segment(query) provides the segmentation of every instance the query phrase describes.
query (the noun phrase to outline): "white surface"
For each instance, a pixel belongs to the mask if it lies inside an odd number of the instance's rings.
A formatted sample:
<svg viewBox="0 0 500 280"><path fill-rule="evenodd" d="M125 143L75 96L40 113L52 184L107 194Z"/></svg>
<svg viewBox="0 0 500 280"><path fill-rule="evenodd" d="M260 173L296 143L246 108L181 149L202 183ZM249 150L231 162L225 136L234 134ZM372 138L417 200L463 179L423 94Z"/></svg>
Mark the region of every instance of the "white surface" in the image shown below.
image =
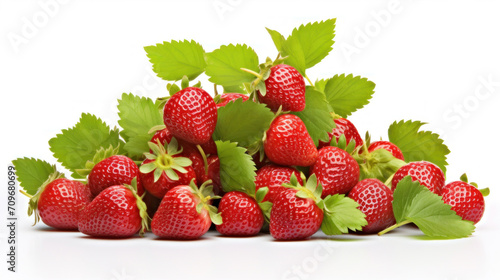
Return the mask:
<svg viewBox="0 0 500 280"><path fill-rule="evenodd" d="M213 233L200 241L184 242L159 241L150 236L125 240L98 240L84 237L80 233L54 232L41 225L31 227L32 219L26 216L27 199L18 194L18 273L7 273L5 260L0 267L1 279L172 279L203 277L210 279L490 279L499 279L496 267L499 262L499 191L496 172L500 153L497 148L500 95L500 44L498 33L500 4L490 1L406 1L391 7L390 1L251 1L239 0L169 1L72 1L52 7L49 17L40 4L51 1L3 1L0 5L0 72L1 78L2 185L6 183L7 166L12 159L27 155L55 163L46 142L62 129L74 126L83 111L96 114L112 126L117 124L116 99L125 91L155 98L166 95L164 82L153 76L143 46L173 39L195 39L209 52L222 44L245 43L253 47L262 61L267 56L275 57L276 52L264 26L286 33L303 23L337 17L337 23L334 49L329 57L307 72L312 79L330 77L338 73L351 73L367 77L378 85L370 105L350 117L362 134L369 129L374 138L387 137L386 129L394 120L413 119L430 122L425 128L441 133L450 149L448 181L456 180L464 171L482 186L491 188L492 193L486 200L486 214L472 237L458 240L434 241L417 239L418 231L408 227L383 237L350 235L329 239L322 236L303 242L273 242L268 235L245 239L222 238ZM23 37L22 31L35 17L38 25L17 48L8 39L16 34ZM0 220L5 223L6 190L0 193ZM6 258L6 226L1 226L0 253ZM388 14L392 16L377 24L375 15ZM358 52L350 56L346 53L347 43ZM495 81L490 89L483 86L483 79ZM369 32L364 41L358 41L362 33ZM462 116L457 110L466 107Z"/></svg>

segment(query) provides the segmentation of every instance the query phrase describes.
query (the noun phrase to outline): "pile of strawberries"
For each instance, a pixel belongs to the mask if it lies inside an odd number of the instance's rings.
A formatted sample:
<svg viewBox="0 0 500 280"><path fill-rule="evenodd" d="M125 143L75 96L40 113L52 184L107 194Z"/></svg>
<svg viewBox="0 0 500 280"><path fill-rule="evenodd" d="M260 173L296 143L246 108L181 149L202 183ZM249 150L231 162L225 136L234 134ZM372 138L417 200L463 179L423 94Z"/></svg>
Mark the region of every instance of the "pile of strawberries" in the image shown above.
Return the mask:
<svg viewBox="0 0 500 280"><path fill-rule="evenodd" d="M316 146L301 118L291 113L303 111L307 107L305 78L293 67L280 61L269 68L267 77L256 77L266 86L254 87L250 94L232 93L217 94L213 97L202 88L195 86L183 86L162 104L163 125L151 127L152 138L147 143L149 150L139 162L123 154L115 147L100 150L91 165L87 166L86 180L70 180L55 171L30 199L29 214L35 213L46 225L63 230L77 230L90 236L112 238L126 238L150 230L156 236L166 239L198 239L214 225L219 234L230 236L252 236L268 231L276 240L298 240L308 238L321 229L339 228L339 233L351 232L378 233L394 226L396 221L393 211L393 194L400 181L408 176L441 197L463 219L478 223L484 212L484 198L478 187L465 180L445 184L444 172L435 164L427 161L405 162L403 152L392 142L363 140L355 127L348 119L333 115L335 126L328 134L330 141L320 141ZM257 168L254 181L255 191L251 192L244 188L224 185L220 178L231 174L220 172L218 145L213 139L218 120L218 111L232 102L253 102L264 104L274 113L274 118L257 146L247 150ZM400 164L384 183L375 176L369 177L363 170L374 152L382 149L390 153ZM341 211L332 205L344 205L358 222L351 226L343 226L337 221L344 219L349 225L350 216L339 216Z"/></svg>

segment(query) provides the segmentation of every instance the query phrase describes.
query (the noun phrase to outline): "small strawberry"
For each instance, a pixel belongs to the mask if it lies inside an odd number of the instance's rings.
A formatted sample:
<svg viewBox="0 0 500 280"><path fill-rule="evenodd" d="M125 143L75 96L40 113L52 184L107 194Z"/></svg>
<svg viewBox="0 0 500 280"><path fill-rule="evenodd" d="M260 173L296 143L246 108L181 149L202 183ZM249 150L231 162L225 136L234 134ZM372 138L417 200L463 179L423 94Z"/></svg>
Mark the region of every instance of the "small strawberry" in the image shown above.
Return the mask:
<svg viewBox="0 0 500 280"><path fill-rule="evenodd" d="M264 216L256 200L244 193L236 191L232 191L225 194L222 198L219 205L219 212L221 215L223 223L216 226L217 231L222 234L228 236L253 236L259 234L264 222Z"/></svg>
<svg viewBox="0 0 500 280"><path fill-rule="evenodd" d="M444 186L441 193L444 202L452 207L451 209L457 213L462 219L471 221L475 224L481 220L485 210L485 201L483 195L483 191L486 191L485 195L489 194L489 189L481 190L478 189L475 183L468 183L465 174L460 178L464 181L458 181L452 182Z"/></svg>
<svg viewBox="0 0 500 280"><path fill-rule="evenodd" d="M310 169L311 174L315 174L318 180L323 185L323 190L322 197L324 198L329 195L340 194L346 194L359 182L360 171L358 163L350 154L343 150L332 146L328 146L320 149L318 158L314 165Z"/></svg>
<svg viewBox="0 0 500 280"><path fill-rule="evenodd" d="M183 157L181 155L182 150L179 150L178 144L176 139L172 138L170 142L164 146L159 143L155 144L151 142L147 143L154 154L146 154L146 158L141 165L140 170L140 178L145 189L150 193L160 199L164 196L167 191L178 185L188 184L192 180L194 179L196 185L196 174L191 166L192 162L189 158Z"/></svg>
<svg viewBox="0 0 500 280"><path fill-rule="evenodd" d="M169 131L177 138L187 141L194 144L204 144L210 140L215 129L217 118L217 110L216 105L213 99L207 92L200 88L192 87L188 87L173 95L167 102L164 108L164 122Z"/></svg>
<svg viewBox="0 0 500 280"><path fill-rule="evenodd" d="M393 192L378 179L364 179L357 184L349 193L348 197L356 201L359 205L358 209L359 209L366 215L367 225L362 228L362 232L367 233L376 233L396 223L395 222L392 205L393 197Z"/></svg>
<svg viewBox="0 0 500 280"><path fill-rule="evenodd" d="M288 167L280 166L272 164L268 164L259 169L256 174L255 180L256 190L267 186L269 190L263 201L267 201L274 202L274 199L283 191L287 189L286 187L282 186L285 183L290 183L291 174L295 174L297 179L300 184L303 184L303 180L300 176L300 172L292 167Z"/></svg>
<svg viewBox="0 0 500 280"><path fill-rule="evenodd" d="M375 150L380 149L384 149L388 151L396 158L404 161L404 157L403 154L399 148L394 144L388 141L375 141L377 142L372 142L368 148L368 152L372 152Z"/></svg>
<svg viewBox="0 0 500 280"><path fill-rule="evenodd" d="M315 163L318 156L318 152L311 137L310 137L304 124L300 118L294 115L288 114L284 114L276 117L272 122L265 136L264 144L264 150L269 160L277 164L284 165L309 166Z"/></svg>
<svg viewBox="0 0 500 280"><path fill-rule="evenodd" d="M358 147L363 145L363 141L358 131L352 122L344 118L339 118L334 120L336 127L332 131L328 133L329 138L328 142L319 141L318 149L326 146L330 146L330 142L334 136L338 142L341 135L345 135L348 144L352 140L354 140L356 144L355 146Z"/></svg>
<svg viewBox="0 0 500 280"><path fill-rule="evenodd" d="M223 192L220 176L220 162L218 156L212 155L210 156L209 156L207 160L208 164L208 170L206 179L202 181L205 182L209 180L211 180L212 181L213 189L214 194L220 196L224 195L224 190Z"/></svg>
<svg viewBox="0 0 500 280"><path fill-rule="evenodd" d="M107 188L98 195L80 214L78 226L79 231L85 234L96 237L119 238L124 238L132 236L139 232L142 234L148 227L148 219L146 205L138 195L134 187L127 185L118 185ZM135 186L135 179L131 184Z"/></svg>
<svg viewBox="0 0 500 280"><path fill-rule="evenodd" d="M410 175L413 181L418 181L422 185L427 187L431 191L436 194L441 195L441 191L445 184L445 177L443 171L436 165L430 162L424 161L417 162L411 162L401 167L394 175L392 182L392 190L394 191L398 183L406 176Z"/></svg>
<svg viewBox="0 0 500 280"><path fill-rule="evenodd" d="M35 225L41 219L48 226L61 230L78 230L78 216L80 211L91 202L92 196L88 186L80 182L62 178L62 173L54 172L42 185L34 196L30 197L28 215L35 214Z"/></svg>
<svg viewBox="0 0 500 280"><path fill-rule="evenodd" d="M96 196L106 188L115 185L126 184L130 184L133 179L139 177L139 169L133 160L123 155L115 155L98 162L92 169L88 177L88 184L93 196ZM141 183L138 181L137 187L139 196L143 194L144 190Z"/></svg>
<svg viewBox="0 0 500 280"><path fill-rule="evenodd" d="M205 183L198 189L192 181L189 185L178 185L165 194L157 211L151 222L151 228L153 233L161 238L170 239L197 239L207 232L211 224L211 220L216 224L221 224L221 216L217 212L217 208L211 205L211 199L218 198L213 195L211 186L207 187L209 182Z"/></svg>
<svg viewBox="0 0 500 280"><path fill-rule="evenodd" d="M241 98L243 101L247 101L249 98L249 96L244 94L236 93L224 93L226 94L221 94L216 104L217 108L218 108L222 107L226 105L230 102L234 102L236 100Z"/></svg>
<svg viewBox="0 0 500 280"><path fill-rule="evenodd" d="M305 83L304 78L296 69L291 66L283 64L279 64L271 67L269 76L265 81L266 92L258 92L259 101L266 104L273 111L277 111L281 105L283 111L302 111L305 107Z"/></svg>

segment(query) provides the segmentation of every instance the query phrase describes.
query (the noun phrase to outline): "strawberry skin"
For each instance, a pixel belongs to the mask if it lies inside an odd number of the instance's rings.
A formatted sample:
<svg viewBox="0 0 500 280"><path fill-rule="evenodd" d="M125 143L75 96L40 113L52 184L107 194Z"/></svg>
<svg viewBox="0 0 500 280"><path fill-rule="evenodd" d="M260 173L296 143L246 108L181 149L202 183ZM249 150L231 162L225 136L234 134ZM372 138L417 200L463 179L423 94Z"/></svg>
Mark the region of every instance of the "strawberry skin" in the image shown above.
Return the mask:
<svg viewBox="0 0 500 280"><path fill-rule="evenodd" d="M299 166L309 166L315 163L318 156L318 152L311 137L310 137L304 124L300 118L294 115L288 114L278 116L274 119L266 133L266 137L264 141L264 150L269 160L277 164L290 166L294 165Z"/></svg>
<svg viewBox="0 0 500 280"><path fill-rule="evenodd" d="M213 99L207 92L202 89L193 87L188 87L173 95L167 102L164 108L164 122L169 131L177 138L181 139L194 144L204 144L210 140L215 129L217 118L217 110L216 105Z"/></svg>
<svg viewBox="0 0 500 280"><path fill-rule="evenodd" d="M311 198L300 198L295 195L299 191L295 189L287 189L279 194L275 200L271 210L269 230L272 236L278 240L300 240L308 238L318 231L321 226L323 218L323 212L315 203Z"/></svg>
<svg viewBox="0 0 500 280"><path fill-rule="evenodd" d="M372 142L368 148L368 152L372 152L375 150L380 149L384 149L390 152L394 157L404 161L404 157L402 151L394 144L388 141L375 141L377 142Z"/></svg>
<svg viewBox="0 0 500 280"><path fill-rule="evenodd" d="M236 93L224 93L226 94L221 94L220 97L219 101L216 105L218 109L219 108L222 107L226 105L230 102L234 102L236 100L241 98L243 101L243 102L248 100L249 98L249 96L244 94Z"/></svg>
<svg viewBox="0 0 500 280"><path fill-rule="evenodd" d="M356 147L363 145L363 141L357 129L352 122L344 118L334 119L336 126L332 131L328 133L329 138L328 142L319 141L318 149L326 146L330 146L330 142L334 136L338 142L341 135L344 135L348 144L352 140L354 140L356 144Z"/></svg>
<svg viewBox="0 0 500 280"><path fill-rule="evenodd" d="M136 198L131 190L121 185L117 185L104 189L80 214L78 226L79 231L90 236L101 237L106 237L121 238L133 236L141 230L142 220Z"/></svg>
<svg viewBox="0 0 500 280"><path fill-rule="evenodd" d="M281 105L283 111L296 111L294 112L302 111L305 107L305 82L303 77L296 69L291 66L283 64L279 64L270 68L270 74L269 78L265 80L266 92L265 96L258 92L259 101L266 104L273 111L277 111Z"/></svg>
<svg viewBox="0 0 500 280"><path fill-rule="evenodd" d="M251 197L244 193L236 191L232 191L225 194L222 198L218 207L221 214L223 223L216 226L217 231L222 234L228 236L256 236L260 231L264 222L264 216L257 202Z"/></svg>
<svg viewBox="0 0 500 280"><path fill-rule="evenodd" d="M329 195L340 194L346 194L358 183L360 174L359 166L355 159L350 154L343 150L332 146L328 146L320 149L318 159L315 164L311 167L310 172L316 175L319 183L323 185L322 199Z"/></svg>
<svg viewBox="0 0 500 280"><path fill-rule="evenodd" d="M264 166L258 170L255 179L256 191L264 187L268 187L269 191L264 198L263 201L269 201L273 203L278 194L287 189L289 189L281 185L284 183L290 183L290 178L294 173L298 181L302 186L303 182L299 171L291 167L280 166L272 164L269 164Z"/></svg>
<svg viewBox="0 0 500 280"><path fill-rule="evenodd" d="M80 211L91 202L92 196L88 186L83 184L83 183L63 178L59 178L48 184L40 195L37 208L41 219L47 225L60 230L78 230L78 216Z"/></svg>
<svg viewBox="0 0 500 280"><path fill-rule="evenodd" d="M484 198L480 191L474 186L470 184L463 182L459 181L455 181L448 184L442 189L442 198L444 202L452 207L451 209L455 211L459 216L466 220L472 221L474 224L478 223L481 219L484 213L485 209L485 203Z"/></svg>
<svg viewBox="0 0 500 280"><path fill-rule="evenodd" d="M427 187L431 191L436 194L441 195L441 191L445 184L445 177L443 171L436 165L430 162L424 161L417 162L412 162L405 165L398 170L394 175L392 182L392 186L393 192L400 181L406 176L410 175L413 181L418 181L422 185Z"/></svg>
<svg viewBox="0 0 500 280"><path fill-rule="evenodd" d="M138 181L137 184L138 194L142 196L144 190L139 180L139 169L133 160L123 155L116 155L105 159L96 164L92 169L88 177L88 185L94 197L107 188L114 185L129 184L136 177Z"/></svg>
<svg viewBox="0 0 500 280"><path fill-rule="evenodd" d="M192 193L189 186L185 185L179 185L167 192L163 198L157 211L151 222L151 226L152 232L160 238L171 239L181 239L186 240L193 239L197 239L207 232L210 227L211 223L208 211L202 207L201 213L197 213L196 206L200 203L200 199Z"/></svg>
<svg viewBox="0 0 500 280"><path fill-rule="evenodd" d="M357 184L349 193L348 197L356 201L359 205L358 209L360 209L366 216L367 225L362 228L362 232L367 233L376 233L396 223L395 222L392 205L393 197L393 192L378 179L364 179Z"/></svg>

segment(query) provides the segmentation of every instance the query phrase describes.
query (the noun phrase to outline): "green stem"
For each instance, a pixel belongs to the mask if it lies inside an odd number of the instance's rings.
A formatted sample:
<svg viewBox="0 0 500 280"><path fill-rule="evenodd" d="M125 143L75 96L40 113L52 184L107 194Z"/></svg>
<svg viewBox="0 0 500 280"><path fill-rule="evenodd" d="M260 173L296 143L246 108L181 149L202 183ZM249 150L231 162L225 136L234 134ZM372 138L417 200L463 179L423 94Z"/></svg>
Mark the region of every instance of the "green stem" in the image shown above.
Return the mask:
<svg viewBox="0 0 500 280"><path fill-rule="evenodd" d="M307 75L304 76L309 83L310 85L314 87L314 85Z"/></svg>
<svg viewBox="0 0 500 280"><path fill-rule="evenodd" d="M245 72L249 73L255 76L259 79L259 81L263 79L263 76L260 74L252 70L244 68L241 68L239 69Z"/></svg>
<svg viewBox="0 0 500 280"><path fill-rule="evenodd" d="M29 194L23 190L19 190L19 192L31 199L33 196Z"/></svg>
<svg viewBox="0 0 500 280"><path fill-rule="evenodd" d="M394 174L392 174L384 183L388 188L392 190L392 188L391 183L394 176Z"/></svg>
<svg viewBox="0 0 500 280"><path fill-rule="evenodd" d="M411 223L411 221L407 220L404 221L400 223L395 224L379 232L378 235L380 236L388 232L393 230L394 229L406 224Z"/></svg>
<svg viewBox="0 0 500 280"><path fill-rule="evenodd" d="M209 175L208 174L208 162L207 157L204 151L200 145L196 145L197 148L201 155L203 159L205 170L205 174Z"/></svg>

